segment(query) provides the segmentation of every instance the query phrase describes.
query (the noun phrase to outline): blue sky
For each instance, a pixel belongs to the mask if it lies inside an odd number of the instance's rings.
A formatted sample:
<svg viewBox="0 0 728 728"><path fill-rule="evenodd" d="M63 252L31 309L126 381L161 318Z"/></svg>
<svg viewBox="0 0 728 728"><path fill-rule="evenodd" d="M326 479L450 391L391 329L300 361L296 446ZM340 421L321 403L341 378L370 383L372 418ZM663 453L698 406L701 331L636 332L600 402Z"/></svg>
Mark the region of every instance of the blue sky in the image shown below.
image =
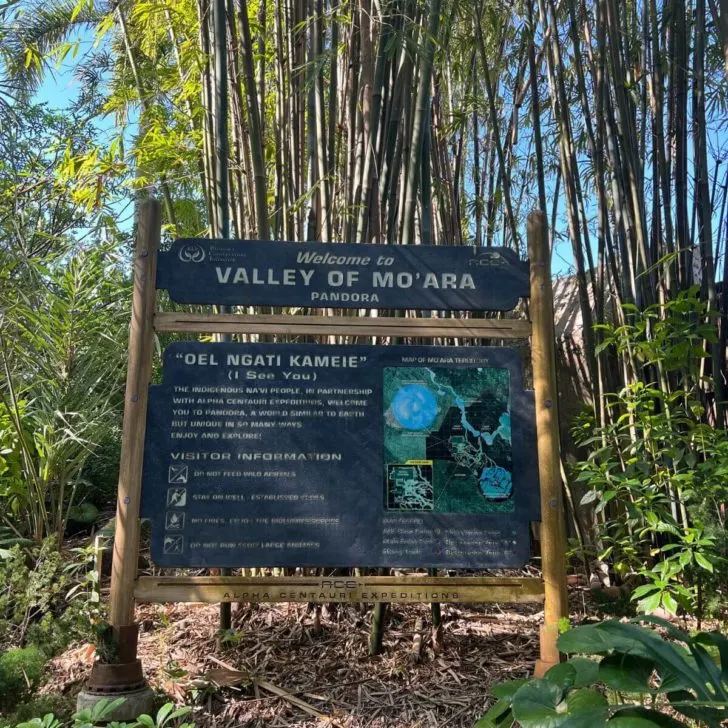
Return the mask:
<svg viewBox="0 0 728 728"><path fill-rule="evenodd" d="M81 90L81 83L74 76L76 66L86 53L93 49L95 41L95 34L93 30L88 29L69 39L73 43L77 38L79 42L79 51L76 58L72 58L70 53L67 58L60 66L54 64L50 66L43 83L38 90L35 100L39 103L47 104L49 108L62 111L70 105L78 96ZM123 230L131 230L133 221L133 205L131 194L128 199L120 201L112 206L116 215L118 225ZM113 114L96 118L95 123L101 133L107 135L109 139L113 138L118 132ZM131 122L125 132L125 137L129 138L134 133L135 125Z"/></svg>

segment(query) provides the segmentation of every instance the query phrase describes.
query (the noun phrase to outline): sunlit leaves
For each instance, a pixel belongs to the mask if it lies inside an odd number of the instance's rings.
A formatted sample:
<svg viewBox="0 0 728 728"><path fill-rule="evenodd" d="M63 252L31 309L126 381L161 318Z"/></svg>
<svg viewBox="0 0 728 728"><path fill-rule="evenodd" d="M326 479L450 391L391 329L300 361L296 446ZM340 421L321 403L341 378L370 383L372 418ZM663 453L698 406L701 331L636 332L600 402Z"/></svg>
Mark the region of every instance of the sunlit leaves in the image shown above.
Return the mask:
<svg viewBox="0 0 728 728"><path fill-rule="evenodd" d="M1 505L15 505L16 522L23 525L25 534L39 540L52 533L61 539L82 467L99 439L116 423L125 356L125 342L128 323L127 283L119 270L119 262L111 250L99 246L91 250L77 249L71 256L47 263L18 261L25 274L6 289L6 306L0 321L0 401L8 417L4 422L14 433L13 448L19 453L23 490L0 494Z"/></svg>

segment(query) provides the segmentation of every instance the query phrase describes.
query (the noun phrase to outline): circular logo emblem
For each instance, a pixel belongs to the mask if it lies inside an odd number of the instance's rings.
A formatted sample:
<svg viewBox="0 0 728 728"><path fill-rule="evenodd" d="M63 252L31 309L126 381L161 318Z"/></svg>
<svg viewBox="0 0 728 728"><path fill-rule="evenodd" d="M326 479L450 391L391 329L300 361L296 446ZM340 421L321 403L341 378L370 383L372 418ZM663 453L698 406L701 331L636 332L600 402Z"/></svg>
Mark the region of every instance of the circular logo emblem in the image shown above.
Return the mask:
<svg viewBox="0 0 728 728"><path fill-rule="evenodd" d="M179 257L182 262L189 263L200 263L205 259L206 255L204 248L200 245L196 243L189 243L181 246L179 253Z"/></svg>

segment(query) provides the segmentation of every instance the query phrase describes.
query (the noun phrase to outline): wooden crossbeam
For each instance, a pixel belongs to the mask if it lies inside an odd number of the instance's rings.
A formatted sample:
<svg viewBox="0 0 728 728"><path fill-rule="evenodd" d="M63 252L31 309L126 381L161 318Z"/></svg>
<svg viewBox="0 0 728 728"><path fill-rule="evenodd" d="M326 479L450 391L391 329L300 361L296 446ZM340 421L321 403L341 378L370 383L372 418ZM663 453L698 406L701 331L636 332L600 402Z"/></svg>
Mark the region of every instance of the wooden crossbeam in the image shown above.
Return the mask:
<svg viewBox="0 0 728 728"><path fill-rule="evenodd" d="M392 576L350 577L229 577L213 576L199 577L177 576L173 577L141 577L135 582L134 596L138 601L149 602L303 602L326 603L331 602L462 603L469 602L514 603L543 602L543 581L537 578Z"/></svg>
<svg viewBox="0 0 728 728"><path fill-rule="evenodd" d="M386 318L331 316L289 315L203 314L180 312L164 312L155 314L154 327L157 332L202 333L303 335L366 336L399 337L434 337L484 339L517 339L528 338L532 332L529 321L519 319L425 318Z"/></svg>

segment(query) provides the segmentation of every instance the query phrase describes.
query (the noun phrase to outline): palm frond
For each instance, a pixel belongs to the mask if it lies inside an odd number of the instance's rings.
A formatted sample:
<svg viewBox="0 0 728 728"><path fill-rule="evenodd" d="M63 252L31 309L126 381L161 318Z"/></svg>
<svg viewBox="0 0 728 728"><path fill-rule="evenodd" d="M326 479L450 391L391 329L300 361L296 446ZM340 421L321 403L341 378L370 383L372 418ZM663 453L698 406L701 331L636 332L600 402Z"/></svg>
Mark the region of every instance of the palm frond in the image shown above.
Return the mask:
<svg viewBox="0 0 728 728"><path fill-rule="evenodd" d="M20 92L27 94L37 90L48 72L52 73L55 60L52 53L69 40L75 32L99 23L107 13L108 8L91 3L83 3L80 7L78 0L33 0L29 2L15 5L11 17L5 20L5 29L0 46L0 62L2 69L3 83L10 84Z"/></svg>

